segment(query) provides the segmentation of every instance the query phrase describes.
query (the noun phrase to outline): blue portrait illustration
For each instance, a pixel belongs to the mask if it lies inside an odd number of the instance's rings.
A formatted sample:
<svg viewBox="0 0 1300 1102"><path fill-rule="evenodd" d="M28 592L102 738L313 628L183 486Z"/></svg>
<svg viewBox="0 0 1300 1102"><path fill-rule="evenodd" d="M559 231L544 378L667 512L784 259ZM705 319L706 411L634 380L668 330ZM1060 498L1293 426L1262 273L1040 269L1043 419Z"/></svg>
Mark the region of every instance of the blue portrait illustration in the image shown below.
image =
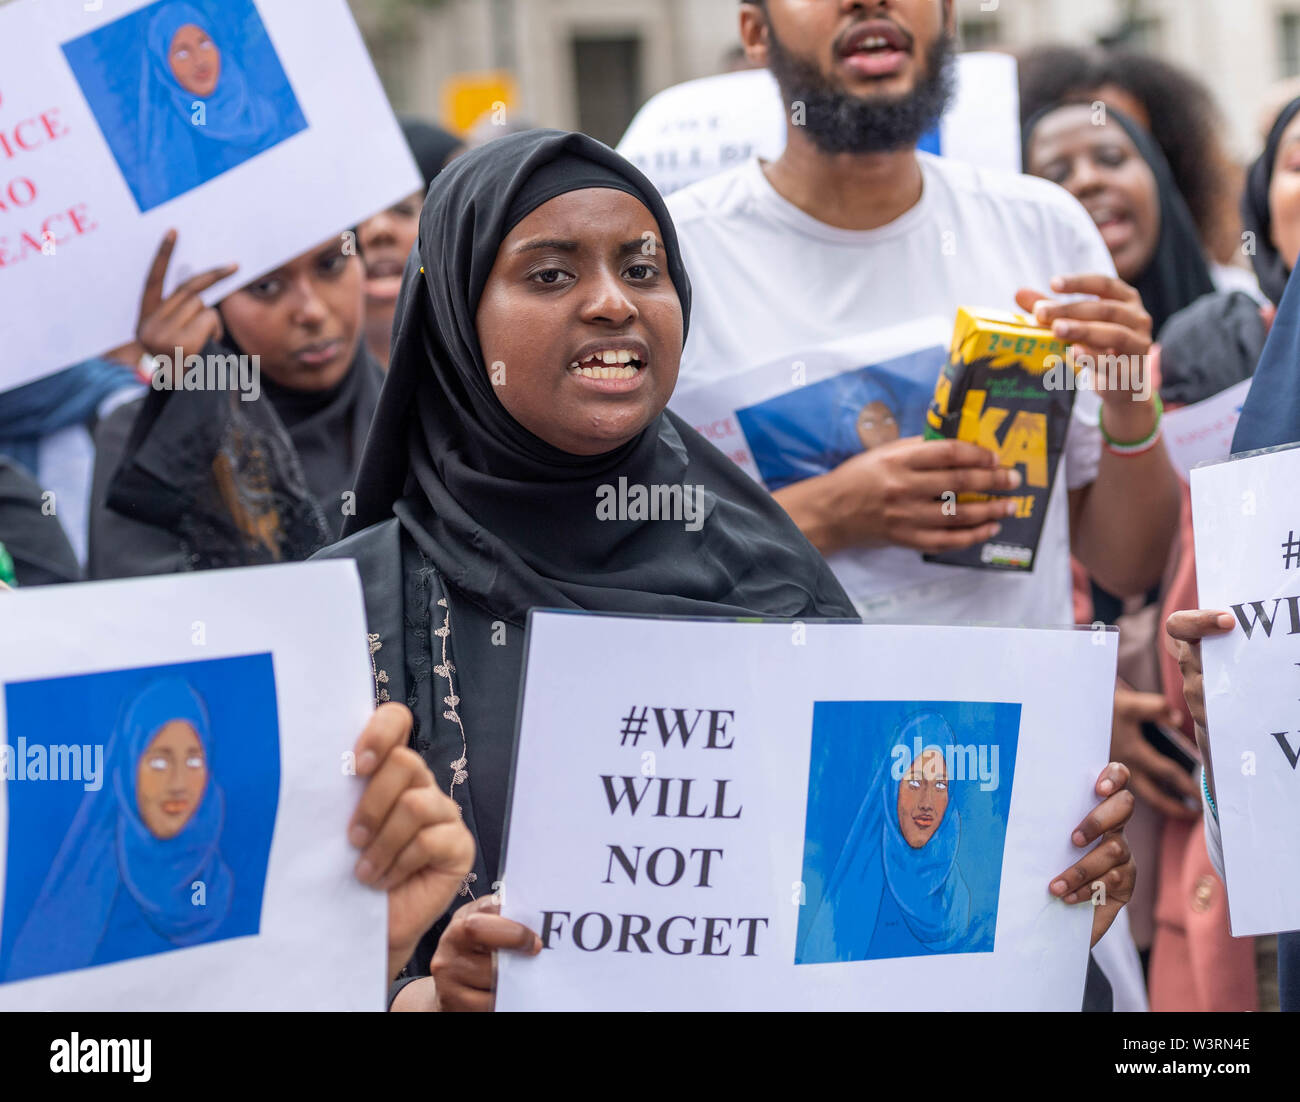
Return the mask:
<svg viewBox="0 0 1300 1102"><path fill-rule="evenodd" d="M10 826L0 958L0 982L22 980L257 933L278 789L278 734L269 654L141 671L128 671L6 686L9 758L23 763L6 769L10 799ZM81 784L68 784L56 766L77 738L92 737L97 717L111 715L115 697L117 718L100 752L91 742L83 745ZM52 693L70 688L65 682L78 682L60 704L51 704ZM35 724L37 709L54 714ZM39 750L43 750L41 776L35 776Z"/></svg>
<svg viewBox="0 0 1300 1102"><path fill-rule="evenodd" d="M925 413L946 357L945 350L936 346L844 372L821 381L792 389L775 397L737 411L736 415L764 484L773 491L798 481L822 475L862 452L923 431Z"/></svg>
<svg viewBox="0 0 1300 1102"><path fill-rule="evenodd" d="M307 123L252 0L162 0L65 44L63 50L141 212L147 211L223 174L305 129Z"/></svg>
<svg viewBox="0 0 1300 1102"><path fill-rule="evenodd" d="M795 964L855 961L949 953L992 952L995 940L997 905L1019 719L1019 705L940 702L820 702L816 704L803 870L805 891L796 944Z"/></svg>

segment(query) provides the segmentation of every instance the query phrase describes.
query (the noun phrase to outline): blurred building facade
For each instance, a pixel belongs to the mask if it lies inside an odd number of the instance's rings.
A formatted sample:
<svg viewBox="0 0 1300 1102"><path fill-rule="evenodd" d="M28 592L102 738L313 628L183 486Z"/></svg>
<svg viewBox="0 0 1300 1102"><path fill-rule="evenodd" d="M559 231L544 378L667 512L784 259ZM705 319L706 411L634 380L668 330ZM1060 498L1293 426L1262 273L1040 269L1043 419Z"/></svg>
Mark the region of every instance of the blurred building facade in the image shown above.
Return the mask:
<svg viewBox="0 0 1300 1102"><path fill-rule="evenodd" d="M583 130L615 143L638 106L663 87L725 70L737 43L737 0L350 0L396 108L450 121L451 95L476 74L509 73L511 111L531 123ZM968 48L1017 50L1040 44L1086 44L1120 39L1191 68L1214 90L1227 121L1233 150L1246 157L1258 148L1258 115L1269 88L1281 79L1300 75L1300 0L957 0L963 43ZM483 103L494 100L489 86Z"/></svg>

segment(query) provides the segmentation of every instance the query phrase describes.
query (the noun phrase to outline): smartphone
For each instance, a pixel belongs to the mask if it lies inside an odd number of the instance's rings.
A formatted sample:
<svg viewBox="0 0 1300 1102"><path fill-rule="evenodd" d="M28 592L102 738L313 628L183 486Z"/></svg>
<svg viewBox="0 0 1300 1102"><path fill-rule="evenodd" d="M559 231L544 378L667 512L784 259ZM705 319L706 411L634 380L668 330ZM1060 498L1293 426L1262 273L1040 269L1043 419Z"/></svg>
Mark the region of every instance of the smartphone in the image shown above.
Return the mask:
<svg viewBox="0 0 1300 1102"><path fill-rule="evenodd" d="M1163 755L1175 761L1188 773L1193 773L1200 768L1201 763L1198 750L1195 744L1180 732L1162 724L1146 721L1141 724L1142 733L1147 742Z"/></svg>

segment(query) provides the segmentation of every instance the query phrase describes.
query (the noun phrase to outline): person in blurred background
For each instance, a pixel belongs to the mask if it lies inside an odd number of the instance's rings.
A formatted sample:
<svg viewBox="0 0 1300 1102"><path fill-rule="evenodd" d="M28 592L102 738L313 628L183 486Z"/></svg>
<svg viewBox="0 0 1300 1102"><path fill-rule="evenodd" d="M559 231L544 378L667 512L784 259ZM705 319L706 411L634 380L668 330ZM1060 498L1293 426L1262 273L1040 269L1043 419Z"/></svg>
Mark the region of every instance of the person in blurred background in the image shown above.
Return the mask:
<svg viewBox="0 0 1300 1102"><path fill-rule="evenodd" d="M365 342L370 355L381 367L386 368L389 360L393 316L404 267L417 238L420 209L429 186L446 165L465 150L461 140L439 127L415 118L402 117L399 122L423 179L423 187L362 223L357 230L358 245L365 267Z"/></svg>
<svg viewBox="0 0 1300 1102"><path fill-rule="evenodd" d="M22 466L0 456L0 582L22 587L80 581L81 569L58 517L44 508L43 491Z"/></svg>
<svg viewBox="0 0 1300 1102"><path fill-rule="evenodd" d="M1157 340L1167 318L1215 289L1195 225L1157 142L1115 107L1099 112L1088 104L1068 103L1046 107L1027 122L1023 129L1025 171L1060 185L1077 198L1094 221L1111 254L1118 275L1136 288L1152 321L1152 331Z"/></svg>
<svg viewBox="0 0 1300 1102"><path fill-rule="evenodd" d="M347 252L341 238L330 239L226 297L216 308L205 307L200 292L236 271L232 266L194 276L164 298L163 285L177 235L166 235L145 285L138 334L142 345L156 357L184 356L184 363L156 370L153 387L144 399L121 407L98 428L88 575L109 578L303 559L336 538L354 504L350 490L383 376L362 342L363 272L360 258ZM239 389L230 378L196 389L183 383L193 356L199 373L224 363L241 362Z"/></svg>
<svg viewBox="0 0 1300 1102"><path fill-rule="evenodd" d="M0 453L22 468L41 489L44 513L62 525L65 538L70 542L77 561L84 566L87 558L89 509L94 458L93 432L100 421L120 405L139 395L143 389L134 368L140 358L139 346L132 344L0 394Z"/></svg>
<svg viewBox="0 0 1300 1102"><path fill-rule="evenodd" d="M1167 159L1176 187L1188 205L1219 287L1252 291L1252 280L1240 264L1240 225L1235 206L1241 185L1241 173L1226 149L1220 113L1209 90L1196 77L1165 60L1135 51L1048 45L1019 53L1021 119L1023 124L1047 107L1064 102L1103 103L1120 111L1154 138Z"/></svg>

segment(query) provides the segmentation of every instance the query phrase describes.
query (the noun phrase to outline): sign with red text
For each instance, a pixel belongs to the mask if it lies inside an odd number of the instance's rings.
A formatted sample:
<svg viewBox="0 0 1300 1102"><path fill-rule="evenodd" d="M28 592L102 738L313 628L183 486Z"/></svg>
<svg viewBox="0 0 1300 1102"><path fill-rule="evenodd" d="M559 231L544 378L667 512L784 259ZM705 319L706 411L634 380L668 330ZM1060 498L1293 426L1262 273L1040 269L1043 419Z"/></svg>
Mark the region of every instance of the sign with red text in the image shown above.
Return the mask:
<svg viewBox="0 0 1300 1102"><path fill-rule="evenodd" d="M1296 506L1296 487L1300 482L1300 448L1290 447L1192 470L1191 483L1199 606L1231 612L1237 622L1232 632L1202 641L1203 680L1212 772L1221 833L1231 929L1234 936L1251 936L1300 929L1300 883L1292 874L1300 852L1300 514Z"/></svg>
<svg viewBox="0 0 1300 1102"><path fill-rule="evenodd" d="M167 230L180 232L165 290L202 271L237 263L241 270L205 294L209 303L350 227L419 186L419 176L344 0L98 0L94 3L14 0L0 6L0 358L0 391L125 344L134 336L146 272Z"/></svg>
<svg viewBox="0 0 1300 1102"><path fill-rule="evenodd" d="M1070 835L1097 801L1093 788L1107 759L1117 634L1109 632L636 618L534 611L530 623L500 894L503 914L535 930L544 945L539 956L498 953L497 1009L507 1010L1029 1010L1077 1010L1081 1007L1093 913L1089 901L1069 906L1049 894L1048 884L1080 857ZM621 654L596 676L574 655Z"/></svg>

